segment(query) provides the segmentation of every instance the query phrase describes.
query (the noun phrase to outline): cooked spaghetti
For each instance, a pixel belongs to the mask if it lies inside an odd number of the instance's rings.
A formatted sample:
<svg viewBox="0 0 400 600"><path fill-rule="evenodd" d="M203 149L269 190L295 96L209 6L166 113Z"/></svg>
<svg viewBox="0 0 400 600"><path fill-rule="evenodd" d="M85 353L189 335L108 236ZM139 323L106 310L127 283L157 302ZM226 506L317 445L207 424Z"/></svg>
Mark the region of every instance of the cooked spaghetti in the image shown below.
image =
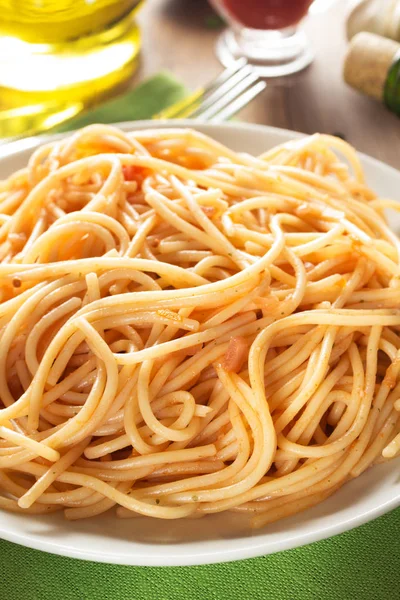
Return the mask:
<svg viewBox="0 0 400 600"><path fill-rule="evenodd" d="M320 134L282 145L258 157L232 151L200 133L182 128L127 132L98 124L36 150L26 167L0 183L0 507L17 512L44 513L62 510L68 520L95 516L115 507L118 517L147 516L166 519L201 516L226 510L246 512L257 527L313 506L373 464L400 453L400 243L385 222L384 209L398 207L394 201L379 200L367 186L355 151L342 140Z"/></svg>

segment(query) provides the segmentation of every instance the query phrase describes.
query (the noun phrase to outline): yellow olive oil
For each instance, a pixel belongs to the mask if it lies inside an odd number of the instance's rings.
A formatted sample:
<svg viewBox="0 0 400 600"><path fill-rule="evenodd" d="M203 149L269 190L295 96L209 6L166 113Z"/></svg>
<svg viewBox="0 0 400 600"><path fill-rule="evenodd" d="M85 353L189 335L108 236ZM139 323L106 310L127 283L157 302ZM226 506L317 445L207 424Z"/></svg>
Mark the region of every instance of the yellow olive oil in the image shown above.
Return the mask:
<svg viewBox="0 0 400 600"><path fill-rule="evenodd" d="M123 83L133 73L140 47L140 35L135 20L136 11L141 2L137 0L0 0L0 136L26 135L50 128L69 118L108 95L111 89Z"/></svg>

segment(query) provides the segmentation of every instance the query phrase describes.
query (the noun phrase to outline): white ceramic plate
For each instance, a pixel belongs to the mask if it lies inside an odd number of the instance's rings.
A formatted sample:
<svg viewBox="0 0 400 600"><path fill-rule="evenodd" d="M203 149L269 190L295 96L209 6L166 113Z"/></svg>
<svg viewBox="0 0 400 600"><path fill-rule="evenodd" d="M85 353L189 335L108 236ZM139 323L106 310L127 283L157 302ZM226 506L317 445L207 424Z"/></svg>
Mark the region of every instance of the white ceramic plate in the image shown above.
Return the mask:
<svg viewBox="0 0 400 600"><path fill-rule="evenodd" d="M215 515L198 520L166 521L137 518L130 520L118 520L112 513L84 521L66 522L61 515L35 516L12 514L0 511L0 535L6 540L52 553L96 561L130 565L167 566L200 564L230 561L268 554L296 547L338 534L367 522L400 505L400 458L369 470L360 477L350 482L325 502L316 507L257 531L250 531L243 520L232 513ZM196 124L197 129L214 137L233 149L258 154L299 134L273 128L243 124ZM361 156L370 186L384 196L400 200L400 172L366 156ZM31 150L24 150L24 142L17 142L11 154L1 147L0 179L25 164ZM154 122L135 122L121 125L125 129L136 129L161 126ZM178 122L180 126L193 126L193 122ZM178 126L171 121L166 126ZM399 219L393 226L398 230Z"/></svg>

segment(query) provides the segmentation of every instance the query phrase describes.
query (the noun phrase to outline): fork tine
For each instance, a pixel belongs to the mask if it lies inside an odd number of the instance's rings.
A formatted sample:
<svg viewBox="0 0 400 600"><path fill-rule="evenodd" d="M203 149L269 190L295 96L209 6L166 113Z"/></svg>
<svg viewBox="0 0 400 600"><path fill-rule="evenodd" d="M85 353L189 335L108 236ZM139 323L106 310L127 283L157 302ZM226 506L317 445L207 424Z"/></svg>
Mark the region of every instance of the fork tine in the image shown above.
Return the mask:
<svg viewBox="0 0 400 600"><path fill-rule="evenodd" d="M222 85L225 81L229 79L237 72L243 68L247 65L247 59L243 57L243 58L238 59L229 67L225 69L213 80L206 85L204 89L205 94L210 92Z"/></svg>
<svg viewBox="0 0 400 600"><path fill-rule="evenodd" d="M190 114L190 118L194 118L213 106L223 98L233 89L238 89L239 84L248 77L253 74L251 67L247 66L239 70L214 91L210 94L206 94L202 99L200 105L194 108L194 109Z"/></svg>
<svg viewBox="0 0 400 600"><path fill-rule="evenodd" d="M206 120L210 120L218 113L229 104L244 93L250 86L258 81L259 77L254 73L252 72L247 76L221 98L204 110L203 110L201 106L200 110L196 111L196 118L200 118Z"/></svg>
<svg viewBox="0 0 400 600"><path fill-rule="evenodd" d="M267 83L264 81L260 81L256 83L245 92L239 96L237 98L227 105L211 118L211 121L223 121L228 120L236 114L243 108L248 104L257 96L267 87Z"/></svg>
<svg viewBox="0 0 400 600"><path fill-rule="evenodd" d="M192 110L196 109L203 100L216 91L238 72L246 66L247 61L244 57L243 59L239 59L230 67L226 69L216 78L210 82L204 87L196 91L187 98L167 108L152 118L159 119L167 119L182 118L191 114Z"/></svg>

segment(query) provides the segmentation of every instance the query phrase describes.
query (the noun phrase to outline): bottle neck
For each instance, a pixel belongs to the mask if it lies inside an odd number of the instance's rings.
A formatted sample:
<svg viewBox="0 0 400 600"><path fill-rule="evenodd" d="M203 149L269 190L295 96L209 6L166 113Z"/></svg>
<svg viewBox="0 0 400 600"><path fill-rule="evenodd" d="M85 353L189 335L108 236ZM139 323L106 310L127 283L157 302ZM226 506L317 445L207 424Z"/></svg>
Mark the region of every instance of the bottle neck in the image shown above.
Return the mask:
<svg viewBox="0 0 400 600"><path fill-rule="evenodd" d="M394 58L394 60L389 70L385 84L383 99L387 107L393 112L400 116L400 50Z"/></svg>

